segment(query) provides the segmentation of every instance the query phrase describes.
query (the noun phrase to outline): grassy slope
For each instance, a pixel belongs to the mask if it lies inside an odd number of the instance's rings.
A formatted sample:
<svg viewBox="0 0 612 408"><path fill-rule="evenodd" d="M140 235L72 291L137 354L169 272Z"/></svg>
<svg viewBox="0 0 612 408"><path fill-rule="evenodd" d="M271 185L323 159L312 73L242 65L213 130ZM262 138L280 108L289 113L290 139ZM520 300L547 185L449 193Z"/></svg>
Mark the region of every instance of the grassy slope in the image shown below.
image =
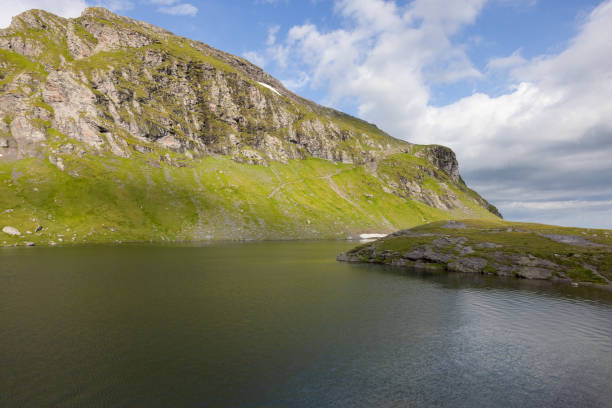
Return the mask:
<svg viewBox="0 0 612 408"><path fill-rule="evenodd" d="M425 222L456 217L452 214L384 192L381 181L360 166L337 164L318 159L292 161L287 164L274 162L268 167L237 163L225 157L207 157L187 163L186 167L169 166L163 163L159 168L145 164L148 155L135 159L123 159L109 154L104 156L64 157L65 172L43 159L32 159L0 163L0 226L10 225L21 230L22 236L17 238L2 234L0 243L7 245L31 241L42 244L51 242L92 242L157 240L319 238L342 238L362 232L388 232L421 224ZM45 228L39 233L30 235L25 231L33 231L39 223ZM481 207L481 216L494 218Z"/></svg>
<svg viewBox="0 0 612 408"><path fill-rule="evenodd" d="M417 247L430 244L441 236L456 237L464 237L468 239L464 246L470 246L476 251L468 256L494 260L491 253L498 252L514 255L530 255L553 262L567 269L566 276L574 281L606 284L605 280L583 266L588 265L596 267L598 272L608 279L612 281L612 231L591 229L570 228L538 224L509 222L500 220L463 220L468 228L461 229L443 228L444 222L436 222L416 227L410 230L412 236L401 235L388 237L370 244L362 245L348 252L355 254L365 253L364 250L373 248L378 253L389 251L399 257ZM572 245L555 241L540 234L568 235L580 237L600 246L584 246ZM477 244L484 242L494 243L502 246L494 249L478 248ZM394 256L377 259L381 263L391 263ZM436 250L453 254L453 246Z"/></svg>

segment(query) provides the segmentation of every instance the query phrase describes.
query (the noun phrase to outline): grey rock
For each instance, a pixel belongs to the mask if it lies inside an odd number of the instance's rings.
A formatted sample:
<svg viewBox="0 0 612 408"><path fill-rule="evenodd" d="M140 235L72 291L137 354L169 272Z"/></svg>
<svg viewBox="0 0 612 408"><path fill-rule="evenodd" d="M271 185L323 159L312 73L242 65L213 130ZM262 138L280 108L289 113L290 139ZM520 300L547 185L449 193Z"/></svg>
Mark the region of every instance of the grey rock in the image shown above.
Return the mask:
<svg viewBox="0 0 612 408"><path fill-rule="evenodd" d="M495 243L487 242L483 242L476 245L477 248L489 249L493 249L502 247L503 246Z"/></svg>
<svg viewBox="0 0 612 408"><path fill-rule="evenodd" d="M448 269L453 271L465 273L481 273L488 262L486 259L474 257L469 257L465 258L460 258L448 264Z"/></svg>
<svg viewBox="0 0 612 408"><path fill-rule="evenodd" d="M416 261L412 266L413 268L421 270L432 271L437 271L441 269L441 267L439 264L422 261Z"/></svg>
<svg viewBox="0 0 612 408"><path fill-rule="evenodd" d="M447 174L454 182L458 182L460 177L459 174L459 170L455 154L451 149L443 146L434 145L423 155L437 167Z"/></svg>
<svg viewBox="0 0 612 408"><path fill-rule="evenodd" d="M424 258L426 252L426 248L422 247L417 247L411 251L406 253L402 256L403 258L413 260L413 261L420 260Z"/></svg>
<svg viewBox="0 0 612 408"><path fill-rule="evenodd" d="M401 258L408 259L414 261L423 261L437 263L446 263L454 259L454 255L435 251L433 247L427 246L423 246L412 249L413 250L404 254Z"/></svg>
<svg viewBox="0 0 612 408"><path fill-rule="evenodd" d="M401 267L407 266L409 261L405 260L407 259L399 258L395 258L397 259L393 259L391 263L392 266Z"/></svg>
<svg viewBox="0 0 612 408"><path fill-rule="evenodd" d="M2 230L3 233L13 236L20 236L21 234L19 230L13 227L9 226L5 226Z"/></svg>
<svg viewBox="0 0 612 408"><path fill-rule="evenodd" d="M601 247L606 245L604 245L592 242L582 237L570 235L556 234L540 234L542 236L557 242L571 245L580 246L586 247L591 246Z"/></svg>
<svg viewBox="0 0 612 408"><path fill-rule="evenodd" d="M522 268L521 268L516 272L517 276L528 279L541 279L543 280L551 278L553 273L551 270L543 268L527 266Z"/></svg>
<svg viewBox="0 0 612 408"><path fill-rule="evenodd" d="M495 270L495 274L499 276L514 276L516 272L517 272L519 268L515 266L493 264L492 266Z"/></svg>
<svg viewBox="0 0 612 408"><path fill-rule="evenodd" d="M520 256L517 262L515 258L515 263L522 266L531 267L541 267L553 269L560 267L555 263L545 259L539 258L530 255L528 256Z"/></svg>
<svg viewBox="0 0 612 408"><path fill-rule="evenodd" d="M459 222L455 221L449 221L449 222L442 226L442 228L451 229L463 229L467 228L467 225L464 223Z"/></svg>
<svg viewBox="0 0 612 408"><path fill-rule="evenodd" d="M27 241L23 243L27 246L35 246L35 243L30 241Z"/></svg>
<svg viewBox="0 0 612 408"><path fill-rule="evenodd" d="M463 256L471 254L475 252L471 246L466 246L468 247L461 247L459 248L460 252L460 255Z"/></svg>
<svg viewBox="0 0 612 408"><path fill-rule="evenodd" d="M446 263L454 259L454 256L450 254L439 253L434 251L430 249L428 249L425 253L423 258L424 260L436 263Z"/></svg>
<svg viewBox="0 0 612 408"><path fill-rule="evenodd" d="M465 237L442 237L433 241L433 245L437 247L445 247L449 245L461 245L465 243L468 239Z"/></svg>
<svg viewBox="0 0 612 408"><path fill-rule="evenodd" d="M361 257L356 254L342 253L336 257L337 261L346 262L352 263L361 262Z"/></svg>

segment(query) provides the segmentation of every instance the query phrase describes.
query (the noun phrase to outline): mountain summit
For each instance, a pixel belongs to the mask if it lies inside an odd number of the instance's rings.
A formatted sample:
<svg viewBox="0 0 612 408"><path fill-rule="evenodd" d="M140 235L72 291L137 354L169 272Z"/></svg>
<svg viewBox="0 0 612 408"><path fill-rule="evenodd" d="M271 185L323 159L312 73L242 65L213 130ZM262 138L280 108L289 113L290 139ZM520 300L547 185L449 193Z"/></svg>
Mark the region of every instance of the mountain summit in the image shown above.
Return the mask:
<svg viewBox="0 0 612 408"><path fill-rule="evenodd" d="M374 125L297 96L258 67L240 58L143 22L120 16L102 8L87 8L79 18L65 19L41 10L31 10L14 17L9 28L0 31L0 224L19 232L0 236L0 243L39 242L87 242L141 240L260 239L289 238L342 238L368 232L388 232L440 219L500 217L498 211L463 183L454 153L446 147L416 145L393 138Z"/></svg>

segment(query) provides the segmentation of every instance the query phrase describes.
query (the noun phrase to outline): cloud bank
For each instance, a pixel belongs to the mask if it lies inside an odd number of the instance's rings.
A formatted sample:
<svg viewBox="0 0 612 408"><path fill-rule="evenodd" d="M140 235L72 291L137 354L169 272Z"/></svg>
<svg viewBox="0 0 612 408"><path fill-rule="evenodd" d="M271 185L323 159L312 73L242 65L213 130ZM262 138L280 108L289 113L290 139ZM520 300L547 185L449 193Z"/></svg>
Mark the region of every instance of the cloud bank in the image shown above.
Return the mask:
<svg viewBox="0 0 612 408"><path fill-rule="evenodd" d="M456 34L475 21L485 5L485 0L416 0L405 6L386 0L338 0L335 8L343 23L342 28L325 32L311 23L292 27L281 42L268 42L265 55L298 78L306 78L311 88L328 89L326 102L333 105L346 101L356 101L359 116L378 125L393 135L417 143L435 143L450 146L458 155L463 175L473 187L497 205L510 219L537 220L561 224L612 227L612 42L612 1L605 1L584 18L575 37L561 53L525 59L519 49L510 55L491 58L484 73L476 68L465 51L467 45L455 42ZM476 93L440 108L432 104L432 88L468 80L477 81L502 71L507 92L497 97Z"/></svg>

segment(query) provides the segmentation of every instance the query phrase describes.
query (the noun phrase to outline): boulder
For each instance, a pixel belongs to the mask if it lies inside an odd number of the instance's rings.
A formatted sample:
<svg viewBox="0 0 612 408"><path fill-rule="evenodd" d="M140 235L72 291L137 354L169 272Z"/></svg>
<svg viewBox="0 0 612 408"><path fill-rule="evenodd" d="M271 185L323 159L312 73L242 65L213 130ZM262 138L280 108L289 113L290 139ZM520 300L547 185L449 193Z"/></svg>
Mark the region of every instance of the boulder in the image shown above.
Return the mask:
<svg viewBox="0 0 612 408"><path fill-rule="evenodd" d="M490 249L492 249L501 247L503 246L495 243L487 242L483 242L476 245L477 248Z"/></svg>
<svg viewBox="0 0 612 408"><path fill-rule="evenodd" d="M20 236L21 234L19 230L13 227L9 226L5 226L2 230L2 232L12 236Z"/></svg>
<svg viewBox="0 0 612 408"><path fill-rule="evenodd" d="M548 269L543 268L533 267L528 266L522 268L517 271L517 276L528 279L550 279L552 276L552 271Z"/></svg>
<svg viewBox="0 0 612 408"><path fill-rule="evenodd" d="M488 262L486 259L473 257L469 257L465 258L460 258L448 264L448 268L453 271L465 273L481 273Z"/></svg>

